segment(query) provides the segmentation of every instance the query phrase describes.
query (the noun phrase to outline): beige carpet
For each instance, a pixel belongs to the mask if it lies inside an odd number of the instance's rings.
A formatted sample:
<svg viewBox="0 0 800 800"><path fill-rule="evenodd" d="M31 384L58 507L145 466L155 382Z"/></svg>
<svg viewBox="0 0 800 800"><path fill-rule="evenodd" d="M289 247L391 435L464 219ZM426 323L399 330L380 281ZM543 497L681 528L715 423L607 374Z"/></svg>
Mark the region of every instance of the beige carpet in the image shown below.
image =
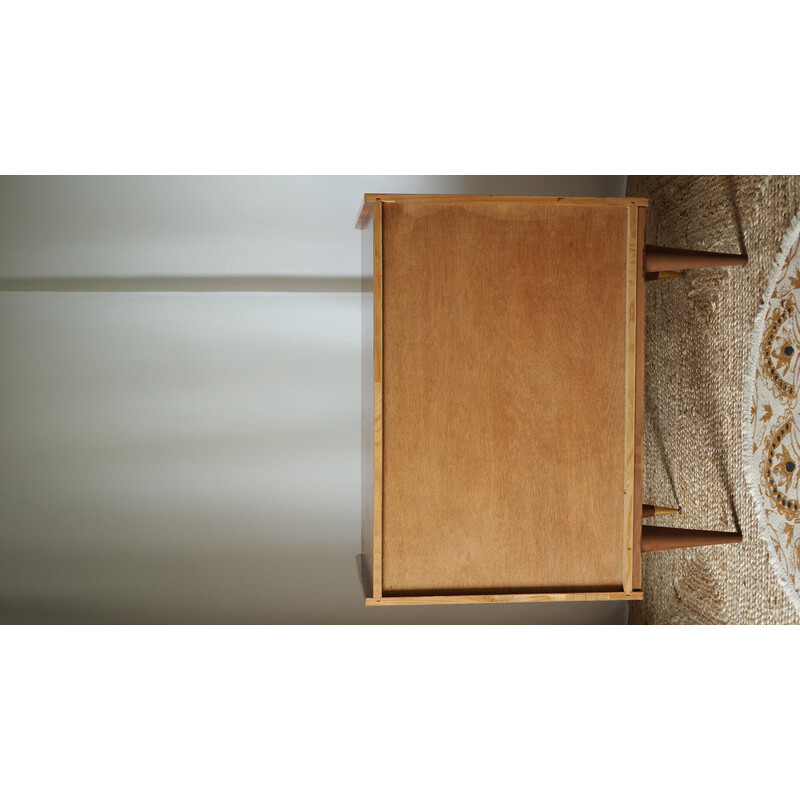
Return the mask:
<svg viewBox="0 0 800 800"><path fill-rule="evenodd" d="M644 601L631 604L631 624L799 624L800 618L780 586L769 562L767 548L758 535L755 509L744 479L742 460L742 391L753 320L759 308L766 278L787 227L800 206L800 176L630 176L626 194L650 199L646 242L656 245L749 254L747 267L687 273L687 277L647 283L646 296L646 376L644 468L644 503L683 508L680 514L658 520L664 525L743 532L743 544L668 551L644 555L643 571Z"/></svg>

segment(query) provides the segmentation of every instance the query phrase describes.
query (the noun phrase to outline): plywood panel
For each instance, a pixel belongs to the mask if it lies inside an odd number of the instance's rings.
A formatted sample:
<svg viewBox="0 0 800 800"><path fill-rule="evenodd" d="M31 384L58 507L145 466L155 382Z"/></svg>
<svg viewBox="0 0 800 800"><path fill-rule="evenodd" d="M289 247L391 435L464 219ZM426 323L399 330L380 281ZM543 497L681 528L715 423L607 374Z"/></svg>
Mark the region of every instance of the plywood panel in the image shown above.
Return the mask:
<svg viewBox="0 0 800 800"><path fill-rule="evenodd" d="M499 592L620 591L624 575L620 544L624 527L626 366L628 208L621 204L589 205L475 201L468 202L388 202L383 204L383 475L383 592L425 595L463 593L489 595Z"/></svg>

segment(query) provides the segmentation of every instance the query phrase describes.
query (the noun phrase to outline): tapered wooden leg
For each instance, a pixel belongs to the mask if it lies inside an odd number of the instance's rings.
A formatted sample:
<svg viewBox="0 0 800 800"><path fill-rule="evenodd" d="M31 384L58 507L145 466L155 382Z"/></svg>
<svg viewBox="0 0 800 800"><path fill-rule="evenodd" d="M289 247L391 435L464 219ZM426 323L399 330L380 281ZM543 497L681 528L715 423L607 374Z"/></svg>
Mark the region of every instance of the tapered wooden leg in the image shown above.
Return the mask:
<svg viewBox="0 0 800 800"><path fill-rule="evenodd" d="M644 276L645 281L660 280L671 278L683 277L685 273L674 271L664 271L648 273Z"/></svg>
<svg viewBox="0 0 800 800"><path fill-rule="evenodd" d="M656 506L652 505L642 505L642 517L646 518L676 513L680 512L680 509Z"/></svg>
<svg viewBox="0 0 800 800"><path fill-rule="evenodd" d="M746 264L748 260L746 255L736 254L712 253L701 251L687 250L647 245L645 249L644 262L644 270L645 276L656 273L672 272L705 268L712 268L737 266Z"/></svg>
<svg viewBox="0 0 800 800"><path fill-rule="evenodd" d="M651 552L670 549L742 542L742 534L735 533L695 530L676 528L648 526L642 525L642 552Z"/></svg>

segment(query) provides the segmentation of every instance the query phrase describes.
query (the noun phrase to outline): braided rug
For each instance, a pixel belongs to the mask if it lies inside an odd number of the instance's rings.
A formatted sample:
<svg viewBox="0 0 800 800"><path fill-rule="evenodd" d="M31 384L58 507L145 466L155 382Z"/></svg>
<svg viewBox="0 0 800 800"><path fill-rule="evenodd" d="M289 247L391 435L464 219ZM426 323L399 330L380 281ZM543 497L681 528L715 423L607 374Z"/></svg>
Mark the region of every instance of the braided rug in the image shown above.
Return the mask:
<svg viewBox="0 0 800 800"><path fill-rule="evenodd" d="M743 543L644 554L643 570L644 601L631 603L630 624L798 624L800 617L770 561L770 547L759 535L758 509L748 488L743 461L743 419L743 392L754 322L786 232L800 205L800 176L629 176L626 195L648 197L647 243L654 245L733 253L747 252L748 266L690 272L685 277L649 282L646 289L646 347L643 503L682 508L680 514L656 519L655 524L692 528L743 532Z"/></svg>

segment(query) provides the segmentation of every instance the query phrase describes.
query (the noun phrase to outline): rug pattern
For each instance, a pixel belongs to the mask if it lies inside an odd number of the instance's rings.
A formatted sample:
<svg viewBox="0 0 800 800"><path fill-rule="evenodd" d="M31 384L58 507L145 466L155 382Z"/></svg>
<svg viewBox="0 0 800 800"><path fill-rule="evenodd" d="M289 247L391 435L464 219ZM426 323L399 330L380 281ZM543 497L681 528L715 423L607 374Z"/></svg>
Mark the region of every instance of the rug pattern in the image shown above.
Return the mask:
<svg viewBox="0 0 800 800"><path fill-rule="evenodd" d="M798 394L800 390L800 314L797 309L800 296L800 217L790 226L767 282L766 300L755 321L751 346L750 363L744 386L745 409L749 406L749 422L744 425L744 464L762 533L770 552L771 560L779 581L796 608L800 610L800 530L794 528L800 520L800 426L795 418Z"/></svg>

